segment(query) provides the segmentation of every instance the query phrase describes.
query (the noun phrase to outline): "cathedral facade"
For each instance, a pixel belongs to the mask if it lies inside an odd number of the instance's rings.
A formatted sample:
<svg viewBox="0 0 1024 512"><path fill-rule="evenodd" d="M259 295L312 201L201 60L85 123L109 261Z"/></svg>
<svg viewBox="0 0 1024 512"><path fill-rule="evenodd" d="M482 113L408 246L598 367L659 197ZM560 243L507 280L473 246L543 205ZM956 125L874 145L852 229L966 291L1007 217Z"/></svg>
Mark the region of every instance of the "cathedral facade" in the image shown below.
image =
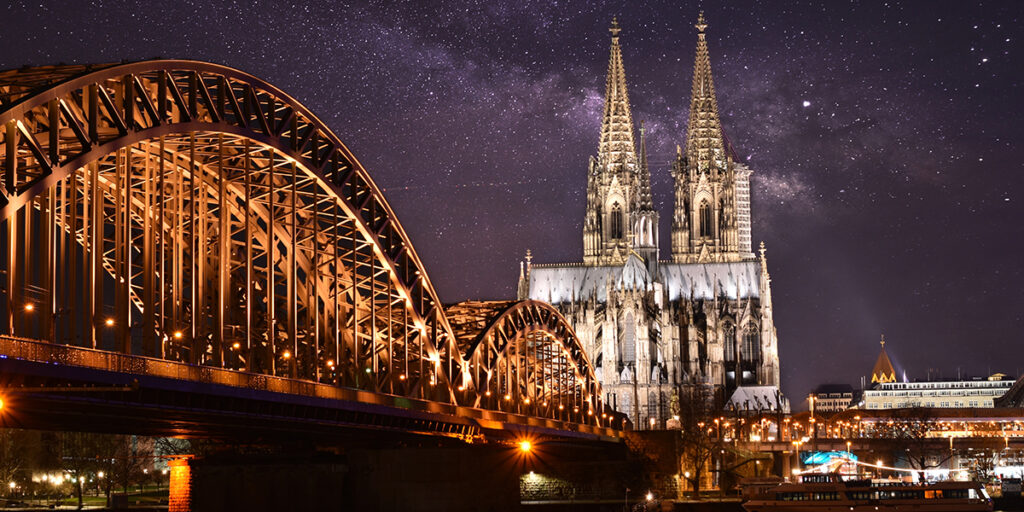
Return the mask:
<svg viewBox="0 0 1024 512"><path fill-rule="evenodd" d="M670 404L683 385L712 385L722 403L739 389L778 393L779 371L776 331L773 321L770 282L763 243L756 257L751 247L750 169L736 160L720 123L706 39L703 14L697 23L698 37L689 122L684 146L679 148L670 169L674 182L674 206L671 218L671 260L659 261L658 213L653 205L643 124L637 134L631 112L620 41L620 28L613 20L603 119L597 154L587 165L587 206L584 214L582 263L535 264L529 253L521 268L518 297L545 301L557 306L574 327L602 383L606 402L629 416L637 427L664 426L673 414Z"/></svg>

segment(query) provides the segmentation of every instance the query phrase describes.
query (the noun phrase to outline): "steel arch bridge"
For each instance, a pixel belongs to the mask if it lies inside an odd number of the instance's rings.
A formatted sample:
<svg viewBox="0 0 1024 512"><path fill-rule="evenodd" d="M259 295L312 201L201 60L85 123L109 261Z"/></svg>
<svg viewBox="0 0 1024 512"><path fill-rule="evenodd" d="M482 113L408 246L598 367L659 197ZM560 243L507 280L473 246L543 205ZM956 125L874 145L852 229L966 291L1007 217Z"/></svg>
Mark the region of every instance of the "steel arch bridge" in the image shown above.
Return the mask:
<svg viewBox="0 0 1024 512"><path fill-rule="evenodd" d="M405 231L368 173L324 122L284 92L252 75L223 66L195 61L157 60L123 64L26 68L0 73L0 266L4 281L0 330L8 338L0 347L8 352L39 353L39 347L18 349L17 340L28 339L63 348L62 362L92 360L66 355L70 349L132 356L135 367L152 372L163 362L336 387L603 428L613 423L600 401L599 383L573 331L557 311L541 302L463 303L444 309Z"/></svg>

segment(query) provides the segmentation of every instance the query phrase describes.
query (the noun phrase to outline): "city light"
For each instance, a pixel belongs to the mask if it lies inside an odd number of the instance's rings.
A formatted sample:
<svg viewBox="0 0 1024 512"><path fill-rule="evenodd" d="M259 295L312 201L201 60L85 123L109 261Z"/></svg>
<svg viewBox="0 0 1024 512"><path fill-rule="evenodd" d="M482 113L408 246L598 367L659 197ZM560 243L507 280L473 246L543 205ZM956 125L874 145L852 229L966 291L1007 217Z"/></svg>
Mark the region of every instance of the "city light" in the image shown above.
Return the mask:
<svg viewBox="0 0 1024 512"><path fill-rule="evenodd" d="M181 339L183 336L183 332L179 330L180 331L176 331L173 333L173 337L176 339Z"/></svg>
<svg viewBox="0 0 1024 512"><path fill-rule="evenodd" d="M289 359L291 356L291 352L287 350L286 350L282 353L282 357L285 359Z"/></svg>
<svg viewBox="0 0 1024 512"><path fill-rule="evenodd" d="M12 481L8 483L9 487L9 488L13 489L17 487L17 484L13 481Z"/></svg>
<svg viewBox="0 0 1024 512"><path fill-rule="evenodd" d="M26 303L24 307L25 311L26 311L30 312L34 310L34 304L30 303Z"/></svg>
<svg viewBox="0 0 1024 512"><path fill-rule="evenodd" d="M108 326L113 326L114 324L114 319L112 318L107 318L105 321L105 325Z"/></svg>
<svg viewBox="0 0 1024 512"><path fill-rule="evenodd" d="M646 499L648 502L653 501L653 494L650 492L649 491L646 495Z"/></svg>
<svg viewBox="0 0 1024 512"><path fill-rule="evenodd" d="M235 350L240 349L241 346L239 342L235 342L232 346Z"/></svg>
<svg viewBox="0 0 1024 512"><path fill-rule="evenodd" d="M532 443L527 440L523 440L518 443L518 445L521 452L527 453L531 451L532 449Z"/></svg>

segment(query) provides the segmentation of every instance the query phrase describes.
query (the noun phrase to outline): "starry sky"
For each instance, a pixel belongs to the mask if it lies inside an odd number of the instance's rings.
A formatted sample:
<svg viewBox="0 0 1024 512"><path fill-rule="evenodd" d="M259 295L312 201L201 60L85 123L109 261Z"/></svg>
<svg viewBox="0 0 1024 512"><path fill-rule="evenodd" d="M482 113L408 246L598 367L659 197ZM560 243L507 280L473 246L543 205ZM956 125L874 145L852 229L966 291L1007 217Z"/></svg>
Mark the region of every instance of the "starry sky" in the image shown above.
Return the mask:
<svg viewBox="0 0 1024 512"><path fill-rule="evenodd" d="M711 58L722 122L740 158L752 166L753 238L767 243L784 388L796 406L816 384L828 382L858 383L871 370L883 332L893 361L910 378L1024 371L1024 144L1020 127L1024 104L1024 2L942 2L608 1L469 0L456 2L98 1L6 2L0 9L0 69L58 63L91 63L163 57L212 61L250 72L288 91L330 125L367 168L396 211L444 302L514 297L519 261L528 247L540 262L580 261L587 160L597 149L612 16L618 15L634 119L646 121L655 203L661 214L662 257L667 258L672 199L668 162L685 135L698 10L705 9Z"/></svg>

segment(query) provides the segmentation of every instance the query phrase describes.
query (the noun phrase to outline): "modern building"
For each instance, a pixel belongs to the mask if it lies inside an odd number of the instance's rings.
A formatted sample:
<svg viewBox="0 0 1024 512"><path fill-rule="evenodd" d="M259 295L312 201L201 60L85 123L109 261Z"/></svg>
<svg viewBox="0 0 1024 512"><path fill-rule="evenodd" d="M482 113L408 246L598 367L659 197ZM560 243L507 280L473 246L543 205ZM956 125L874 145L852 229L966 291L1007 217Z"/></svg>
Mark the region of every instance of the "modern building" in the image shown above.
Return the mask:
<svg viewBox="0 0 1024 512"><path fill-rule="evenodd" d="M904 373L904 382L897 382L896 372L886 351L884 337L882 337L880 353L872 370L870 387L864 389L862 397L857 404L858 408L878 410L922 407L929 408L994 408L994 400L1004 396L1014 384L1014 380L1001 373L997 373L985 378L946 380L907 381Z"/></svg>
<svg viewBox="0 0 1024 512"><path fill-rule="evenodd" d="M853 389L853 387L847 384L824 384L817 387L811 394L809 398L812 410L817 413L830 413L843 411L849 408L856 403L854 400L859 393Z"/></svg>
<svg viewBox="0 0 1024 512"><path fill-rule="evenodd" d="M697 24L698 36L686 146L678 148L671 170L674 181L675 202L671 217L671 260L660 260L659 215L653 204L643 124L637 138L630 106L618 24L613 20L603 119L597 153L587 164L587 203L583 218L583 260L576 263L534 264L529 253L520 273L518 297L545 301L556 305L574 327L602 383L608 404L629 415L636 425L663 424L670 417L669 404L682 385L713 385L721 403L740 386L779 386L779 365L769 277L763 242L757 257L751 252L749 168L737 160L720 123L705 32L707 27L702 14Z"/></svg>
<svg viewBox="0 0 1024 512"><path fill-rule="evenodd" d="M994 400L1004 395L1014 385L1014 380L1000 375L995 375L988 378L980 378L965 380L911 382L893 382L881 383L870 389L864 391L861 409L891 409L920 407L931 408L994 408Z"/></svg>

